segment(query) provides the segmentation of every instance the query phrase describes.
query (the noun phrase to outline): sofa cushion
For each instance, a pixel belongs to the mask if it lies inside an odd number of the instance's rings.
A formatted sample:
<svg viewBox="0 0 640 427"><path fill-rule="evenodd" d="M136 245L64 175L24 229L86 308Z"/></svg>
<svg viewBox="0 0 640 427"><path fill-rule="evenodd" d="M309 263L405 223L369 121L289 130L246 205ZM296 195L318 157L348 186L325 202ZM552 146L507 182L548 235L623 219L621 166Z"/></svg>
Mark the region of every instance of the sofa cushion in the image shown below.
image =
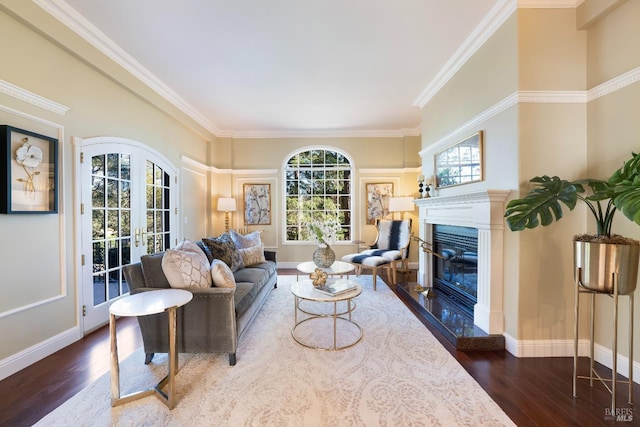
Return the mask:
<svg viewBox="0 0 640 427"><path fill-rule="evenodd" d="M267 261L262 263L254 265L249 267L249 269L256 269L263 270L267 276L267 277L273 274L276 274L277 266L276 262L271 261Z"/></svg>
<svg viewBox="0 0 640 427"><path fill-rule="evenodd" d="M198 249L198 252L176 249L168 249L165 253L161 263L161 267L171 287L184 289L193 288L206 288L211 287L212 281L208 263L205 255Z"/></svg>
<svg viewBox="0 0 640 427"><path fill-rule="evenodd" d="M210 272L210 277L212 278L214 286L218 287L231 288L235 288L236 284L234 276L231 270L228 265L221 260L215 258L212 262Z"/></svg>
<svg viewBox="0 0 640 427"><path fill-rule="evenodd" d="M238 251L242 257L244 266L248 267L265 262L264 249L263 245L261 243L260 245L251 247L238 249Z"/></svg>
<svg viewBox="0 0 640 427"><path fill-rule="evenodd" d="M202 241L207 248L211 257L210 262L215 259L219 259L225 262L231 269L233 273L244 266L242 258L235 245L227 233L226 233L218 237L213 237L203 238Z"/></svg>
<svg viewBox="0 0 640 427"><path fill-rule="evenodd" d="M258 286L258 290L266 283L271 275L275 273L275 264L270 262L264 262L266 263L257 264L253 266L244 268L234 273L234 276L236 283L245 282L254 283Z"/></svg>
<svg viewBox="0 0 640 427"><path fill-rule="evenodd" d="M171 287L162 269L162 260L164 256L164 251L149 255L143 255L141 258L142 269L146 287L159 288L169 288Z"/></svg>
<svg viewBox="0 0 640 427"><path fill-rule="evenodd" d="M247 282L237 282L236 288L234 296L236 317L240 317L254 302L258 291L258 287L256 284Z"/></svg>
<svg viewBox="0 0 640 427"><path fill-rule="evenodd" d="M230 236L233 241L238 249L244 249L248 248L262 245L261 238L261 234L258 230L245 235L239 233L232 229L228 232Z"/></svg>

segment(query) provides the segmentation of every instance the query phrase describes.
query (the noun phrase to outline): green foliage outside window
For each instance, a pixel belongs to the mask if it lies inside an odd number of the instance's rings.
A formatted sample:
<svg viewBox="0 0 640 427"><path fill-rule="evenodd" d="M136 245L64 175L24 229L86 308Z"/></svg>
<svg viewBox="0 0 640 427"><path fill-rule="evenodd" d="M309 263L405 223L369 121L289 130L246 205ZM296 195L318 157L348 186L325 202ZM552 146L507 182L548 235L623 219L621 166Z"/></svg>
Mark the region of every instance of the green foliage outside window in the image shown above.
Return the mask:
<svg viewBox="0 0 640 427"><path fill-rule="evenodd" d="M300 152L292 156L287 163L285 174L286 206L286 216L285 220L287 241L313 241L313 237L309 234L308 223L312 221L324 221L330 219L336 220L342 227L342 231L337 237L337 241L352 240L351 207L352 167L348 159L343 155L335 151L317 149Z"/></svg>

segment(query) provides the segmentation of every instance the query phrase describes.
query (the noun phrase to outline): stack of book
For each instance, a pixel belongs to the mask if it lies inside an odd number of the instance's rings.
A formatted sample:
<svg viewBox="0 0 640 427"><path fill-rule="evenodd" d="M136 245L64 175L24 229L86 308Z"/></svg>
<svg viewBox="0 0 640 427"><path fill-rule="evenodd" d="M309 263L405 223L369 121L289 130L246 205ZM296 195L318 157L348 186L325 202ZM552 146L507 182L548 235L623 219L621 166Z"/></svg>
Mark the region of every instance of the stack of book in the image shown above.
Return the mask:
<svg viewBox="0 0 640 427"><path fill-rule="evenodd" d="M330 296L335 296L349 292L356 289L357 285L350 280L338 280L331 282L328 282L323 285L317 286L315 288L317 291Z"/></svg>

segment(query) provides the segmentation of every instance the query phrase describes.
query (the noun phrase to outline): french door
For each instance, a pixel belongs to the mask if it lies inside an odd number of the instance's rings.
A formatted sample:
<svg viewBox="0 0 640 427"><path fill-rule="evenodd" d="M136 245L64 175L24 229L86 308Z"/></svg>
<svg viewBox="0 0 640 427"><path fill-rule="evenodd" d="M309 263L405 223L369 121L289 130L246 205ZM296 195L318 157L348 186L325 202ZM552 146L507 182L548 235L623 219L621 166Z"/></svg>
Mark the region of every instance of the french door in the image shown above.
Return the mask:
<svg viewBox="0 0 640 427"><path fill-rule="evenodd" d="M82 299L83 331L88 332L108 322L108 306L117 298L128 293L129 289L122 272L122 266L139 261L141 256L165 250L174 242L176 200L175 191L175 169L161 156L142 144L118 138L89 138L80 143L80 165L81 193L80 215L81 219L82 281L81 289Z"/></svg>

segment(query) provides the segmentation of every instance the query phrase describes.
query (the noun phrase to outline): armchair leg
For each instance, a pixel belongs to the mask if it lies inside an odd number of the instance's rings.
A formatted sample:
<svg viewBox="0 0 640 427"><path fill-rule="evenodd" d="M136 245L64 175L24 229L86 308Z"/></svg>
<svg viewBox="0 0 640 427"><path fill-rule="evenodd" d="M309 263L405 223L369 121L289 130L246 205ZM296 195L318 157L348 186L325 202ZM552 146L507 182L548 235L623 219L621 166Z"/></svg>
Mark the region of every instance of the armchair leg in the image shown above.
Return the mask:
<svg viewBox="0 0 640 427"><path fill-rule="evenodd" d="M235 366L236 364L236 353L229 353L229 362L230 366Z"/></svg>
<svg viewBox="0 0 640 427"><path fill-rule="evenodd" d="M392 261L391 266L393 277L391 281L392 284L397 284L397 267L395 262L393 262Z"/></svg>
<svg viewBox="0 0 640 427"><path fill-rule="evenodd" d="M145 362L143 363L147 364L151 363L152 360L154 356L154 353L145 353Z"/></svg>
<svg viewBox="0 0 640 427"><path fill-rule="evenodd" d="M373 269L372 276L373 286L373 290L376 291L376 287L377 285L376 281L377 275L377 268L374 267Z"/></svg>

